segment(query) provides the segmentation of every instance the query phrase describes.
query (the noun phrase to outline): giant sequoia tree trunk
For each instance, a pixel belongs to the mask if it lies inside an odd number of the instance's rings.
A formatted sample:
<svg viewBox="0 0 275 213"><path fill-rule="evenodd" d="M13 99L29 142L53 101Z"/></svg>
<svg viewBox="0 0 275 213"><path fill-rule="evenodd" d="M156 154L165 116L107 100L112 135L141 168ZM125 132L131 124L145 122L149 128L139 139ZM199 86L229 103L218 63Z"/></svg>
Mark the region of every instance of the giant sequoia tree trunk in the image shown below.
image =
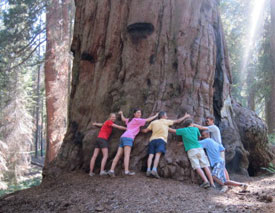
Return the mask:
<svg viewBox="0 0 275 213"><path fill-rule="evenodd" d="M47 121L47 143L46 158L45 162L48 163L52 161L56 156L63 140L66 129L68 97L68 78L70 66L70 61L69 48L70 44L69 29L70 24L69 9L71 2L70 0L65 0L61 1L57 0L51 0L47 9L46 22L46 30L47 42L45 62L45 77L46 99Z"/></svg>
<svg viewBox="0 0 275 213"><path fill-rule="evenodd" d="M229 68L228 57L220 18L218 10L218 3L214 0L130 0L118 0L114 1L106 0L76 0L76 14L74 38L72 48L75 57L73 66L72 89L69 107L69 126L59 155L56 161L44 170L44 175L57 174L63 170L88 169L89 162L98 130L90 129L88 125L91 121L104 121L110 112L116 112L121 109L127 114L133 107L142 107L144 118L161 110L167 111L170 118L175 119L187 112L193 115L196 122L201 123L205 115L214 114L217 122L222 131L229 169L246 173L249 164L248 153L244 148L239 130L235 121L230 92L231 74ZM159 172L162 176L178 179L190 179L191 173L190 165L183 147L179 147L176 142L178 138L170 135L166 155L161 158ZM131 166L138 171L144 170L147 154L147 145L150 134L141 134L136 138L131 157ZM113 158L119 142L119 136L123 133L115 130L110 143L110 159ZM267 141L263 142L263 153ZM246 122L245 118L240 122ZM248 142L254 143L253 139Z"/></svg>

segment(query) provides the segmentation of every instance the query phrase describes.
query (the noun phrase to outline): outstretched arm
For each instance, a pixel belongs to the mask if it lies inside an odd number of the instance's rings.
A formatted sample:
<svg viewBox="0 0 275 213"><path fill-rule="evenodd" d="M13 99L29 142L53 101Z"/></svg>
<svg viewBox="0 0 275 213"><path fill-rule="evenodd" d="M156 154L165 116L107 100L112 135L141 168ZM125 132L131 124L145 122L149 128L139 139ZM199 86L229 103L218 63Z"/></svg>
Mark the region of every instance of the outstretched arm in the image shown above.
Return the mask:
<svg viewBox="0 0 275 213"><path fill-rule="evenodd" d="M146 133L152 130L148 129L147 127L146 129L142 129L141 131L142 133Z"/></svg>
<svg viewBox="0 0 275 213"><path fill-rule="evenodd" d="M170 128L167 130L171 133L176 133L176 129ZM177 146L182 146L182 142L177 142Z"/></svg>
<svg viewBox="0 0 275 213"><path fill-rule="evenodd" d="M178 119L173 121L175 123L173 124L180 123L185 119L190 117L191 116L187 113L184 113L186 114L182 117Z"/></svg>
<svg viewBox="0 0 275 213"><path fill-rule="evenodd" d="M125 118L122 111L120 111L117 113L121 115L121 117L122 121L126 122L127 118Z"/></svg>
<svg viewBox="0 0 275 213"><path fill-rule="evenodd" d="M196 124L193 123L193 126L196 127L200 130L208 130L208 128L207 127Z"/></svg>
<svg viewBox="0 0 275 213"><path fill-rule="evenodd" d="M167 130L171 133L176 133L176 129L170 128Z"/></svg>
<svg viewBox="0 0 275 213"><path fill-rule="evenodd" d="M103 123L98 123L94 122L91 124L97 127L102 127L103 125Z"/></svg>
<svg viewBox="0 0 275 213"><path fill-rule="evenodd" d="M158 113L154 114L156 115L150 117L146 119L146 122L149 122L155 119L156 117L157 119Z"/></svg>
<svg viewBox="0 0 275 213"><path fill-rule="evenodd" d="M112 124L112 127L122 130L127 130L127 128L126 127L115 124Z"/></svg>

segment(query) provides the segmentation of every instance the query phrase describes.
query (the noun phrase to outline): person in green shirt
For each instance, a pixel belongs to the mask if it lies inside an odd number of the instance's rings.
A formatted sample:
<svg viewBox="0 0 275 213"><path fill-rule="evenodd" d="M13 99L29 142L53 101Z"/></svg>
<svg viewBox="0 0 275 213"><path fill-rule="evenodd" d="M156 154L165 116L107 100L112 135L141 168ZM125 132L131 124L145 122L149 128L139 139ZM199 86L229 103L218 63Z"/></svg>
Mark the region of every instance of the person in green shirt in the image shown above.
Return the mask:
<svg viewBox="0 0 275 213"><path fill-rule="evenodd" d="M200 136L200 133L198 128L193 126L193 122L190 118L184 122L184 128L176 129L169 129L170 132L176 133L176 135L178 135L182 136L183 143L192 167L198 174L202 179L204 181L202 185L200 186L204 188L208 188L211 186L215 188L215 187L211 173L209 167L209 162L205 153L203 149L199 143L198 140Z"/></svg>

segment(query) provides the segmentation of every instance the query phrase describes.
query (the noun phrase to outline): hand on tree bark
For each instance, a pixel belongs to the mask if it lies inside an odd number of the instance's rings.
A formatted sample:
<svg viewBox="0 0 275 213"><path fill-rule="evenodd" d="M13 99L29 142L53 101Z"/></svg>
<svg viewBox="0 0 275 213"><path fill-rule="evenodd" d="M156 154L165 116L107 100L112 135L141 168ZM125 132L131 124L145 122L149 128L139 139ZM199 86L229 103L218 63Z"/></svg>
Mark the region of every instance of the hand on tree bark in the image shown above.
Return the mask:
<svg viewBox="0 0 275 213"><path fill-rule="evenodd" d="M192 116L186 112L184 116L186 118L184 119L189 118Z"/></svg>

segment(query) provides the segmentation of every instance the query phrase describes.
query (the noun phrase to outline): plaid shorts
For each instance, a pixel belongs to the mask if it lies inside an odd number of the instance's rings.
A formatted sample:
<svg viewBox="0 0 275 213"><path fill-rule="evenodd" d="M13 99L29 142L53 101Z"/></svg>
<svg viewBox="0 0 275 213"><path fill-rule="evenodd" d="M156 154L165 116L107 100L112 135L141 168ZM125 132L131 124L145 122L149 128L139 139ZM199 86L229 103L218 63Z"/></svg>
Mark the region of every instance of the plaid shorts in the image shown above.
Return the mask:
<svg viewBox="0 0 275 213"><path fill-rule="evenodd" d="M212 171L212 175L216 177L221 181L224 183L226 182L225 171L225 162L223 161L221 162L219 162L214 165Z"/></svg>

